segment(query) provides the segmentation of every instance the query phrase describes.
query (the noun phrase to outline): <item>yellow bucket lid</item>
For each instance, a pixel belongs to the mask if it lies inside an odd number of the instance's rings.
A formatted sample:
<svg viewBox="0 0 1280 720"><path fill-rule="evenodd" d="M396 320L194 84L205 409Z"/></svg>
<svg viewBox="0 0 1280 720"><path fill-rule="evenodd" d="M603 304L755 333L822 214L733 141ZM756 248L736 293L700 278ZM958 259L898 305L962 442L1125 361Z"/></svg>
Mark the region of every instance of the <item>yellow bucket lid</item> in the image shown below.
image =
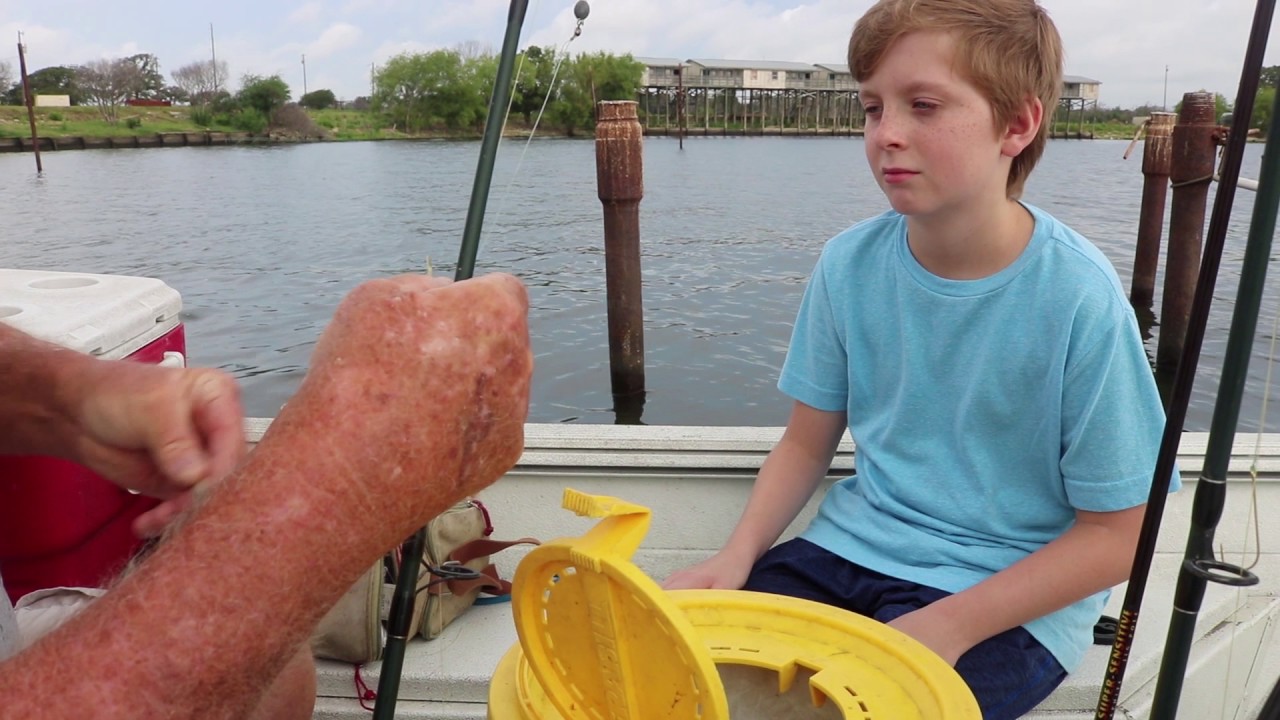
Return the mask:
<svg viewBox="0 0 1280 720"><path fill-rule="evenodd" d="M981 714L970 690L953 668L915 640L879 622L837 608L802 599L742 591L707 590L666 592L629 561L649 529L650 510L612 497L587 495L567 488L563 505L583 516L604 518L582 537L554 540L531 551L517 568L511 597L520 644L505 656L495 674L490 696L490 718L628 720L728 718L728 703L715 663L736 663L777 671L780 693L787 692L801 668L811 671L810 694L815 707L831 700L847 718L862 720L980 720Z"/></svg>
<svg viewBox="0 0 1280 720"><path fill-rule="evenodd" d="M716 668L689 620L660 588L629 561L650 527L650 509L614 498L588 495L566 488L563 505L583 516L604 518L581 538L558 539L535 548L520 562L513 584L512 603L520 644L538 682L563 717L653 720L660 718L694 718L717 720L728 717L727 701Z"/></svg>

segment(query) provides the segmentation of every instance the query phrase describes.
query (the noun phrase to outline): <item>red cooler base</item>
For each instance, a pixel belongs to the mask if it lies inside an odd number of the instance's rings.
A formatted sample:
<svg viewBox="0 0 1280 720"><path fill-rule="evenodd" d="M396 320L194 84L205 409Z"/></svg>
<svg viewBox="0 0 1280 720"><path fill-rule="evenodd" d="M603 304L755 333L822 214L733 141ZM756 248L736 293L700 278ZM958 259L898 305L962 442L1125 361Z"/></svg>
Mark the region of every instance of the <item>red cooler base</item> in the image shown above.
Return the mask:
<svg viewBox="0 0 1280 720"><path fill-rule="evenodd" d="M12 602L37 589L61 586L101 587L107 585L143 544L132 532L132 520L158 503L155 499L130 493L74 463L45 457L19 456L0 459L0 577Z"/></svg>
<svg viewBox="0 0 1280 720"><path fill-rule="evenodd" d="M101 587L106 586L144 544L132 532L132 520L158 504L158 500L130 493L83 467L64 460L34 456L0 456L0 578L11 601L37 589L62 586ZM180 324L128 356L129 360L153 364L162 363L166 352L185 353L185 328Z"/></svg>

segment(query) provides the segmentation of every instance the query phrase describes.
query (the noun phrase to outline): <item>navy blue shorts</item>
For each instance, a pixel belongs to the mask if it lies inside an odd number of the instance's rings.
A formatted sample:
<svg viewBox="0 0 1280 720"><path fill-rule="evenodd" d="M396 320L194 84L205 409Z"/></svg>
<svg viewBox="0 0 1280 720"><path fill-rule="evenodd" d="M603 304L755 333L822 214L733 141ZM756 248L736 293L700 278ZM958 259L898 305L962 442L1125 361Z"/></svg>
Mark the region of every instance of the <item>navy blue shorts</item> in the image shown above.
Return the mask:
<svg viewBox="0 0 1280 720"><path fill-rule="evenodd" d="M944 591L893 578L856 565L804 539L795 539L773 547L756 562L743 589L798 597L836 606L885 623L949 595ZM973 692L981 708L984 720L1001 720L1017 718L1030 711L1053 691L1066 677L1066 672L1050 652L1019 626L981 642L962 655L955 668Z"/></svg>

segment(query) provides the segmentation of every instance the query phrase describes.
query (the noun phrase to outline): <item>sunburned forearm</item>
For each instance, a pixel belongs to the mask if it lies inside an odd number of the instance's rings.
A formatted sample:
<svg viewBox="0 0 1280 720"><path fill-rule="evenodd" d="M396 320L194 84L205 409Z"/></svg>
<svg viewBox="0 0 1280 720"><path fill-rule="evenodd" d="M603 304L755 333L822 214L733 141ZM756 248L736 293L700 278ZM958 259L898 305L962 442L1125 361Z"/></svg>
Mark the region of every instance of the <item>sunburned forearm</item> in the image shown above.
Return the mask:
<svg viewBox="0 0 1280 720"><path fill-rule="evenodd" d="M139 569L86 611L14 659L0 665L0 708L15 717L68 718L242 718L288 659L297 651L323 613L378 557L453 502L493 482L519 459L532 361L526 324L527 298L515 278L492 276L446 287L428 278L407 276L363 284L346 297L315 350L308 376L245 465L209 490L191 516Z"/></svg>
<svg viewBox="0 0 1280 720"><path fill-rule="evenodd" d="M37 340L0 322L0 454L45 454L64 455L68 452L67 443L72 428L70 396L72 380L85 363L95 361L90 357Z"/></svg>
<svg viewBox="0 0 1280 720"><path fill-rule="evenodd" d="M1098 517L1110 516L1105 523L1078 522L1061 536L1029 556L971 588L935 603L934 610L945 615L955 630L963 634L961 644L967 648L999 633L1048 614L1125 580L1131 568L1137 530L1140 526L1143 508L1139 507L1116 513L1097 514Z"/></svg>
<svg viewBox="0 0 1280 720"><path fill-rule="evenodd" d="M212 491L193 522L179 529L141 568L74 621L0 669L0 705L17 717L81 718L88 707L99 718L166 717L241 718L260 698L254 682L265 684L306 639L321 615L374 559L425 518L447 507L451 500L429 483L400 483L412 502L371 504L365 477L321 444L292 437L289 452L256 453L243 470ZM59 687L59 693L33 695L22 688Z"/></svg>

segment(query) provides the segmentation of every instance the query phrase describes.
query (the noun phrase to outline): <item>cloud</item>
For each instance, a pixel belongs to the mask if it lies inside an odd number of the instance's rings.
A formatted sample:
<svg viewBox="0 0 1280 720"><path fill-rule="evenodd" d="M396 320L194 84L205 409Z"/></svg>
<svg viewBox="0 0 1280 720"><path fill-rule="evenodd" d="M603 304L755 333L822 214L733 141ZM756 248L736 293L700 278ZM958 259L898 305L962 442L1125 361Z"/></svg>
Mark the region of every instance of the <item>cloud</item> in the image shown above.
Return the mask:
<svg viewBox="0 0 1280 720"><path fill-rule="evenodd" d="M320 20L323 9L321 3L312 1L300 6L289 15L288 20L291 23L304 24L313 24Z"/></svg>
<svg viewBox="0 0 1280 720"><path fill-rule="evenodd" d="M323 32L320 37L307 47L307 52L312 54L317 58L324 58L356 45L363 36L361 29L353 25L339 22L332 25Z"/></svg>

